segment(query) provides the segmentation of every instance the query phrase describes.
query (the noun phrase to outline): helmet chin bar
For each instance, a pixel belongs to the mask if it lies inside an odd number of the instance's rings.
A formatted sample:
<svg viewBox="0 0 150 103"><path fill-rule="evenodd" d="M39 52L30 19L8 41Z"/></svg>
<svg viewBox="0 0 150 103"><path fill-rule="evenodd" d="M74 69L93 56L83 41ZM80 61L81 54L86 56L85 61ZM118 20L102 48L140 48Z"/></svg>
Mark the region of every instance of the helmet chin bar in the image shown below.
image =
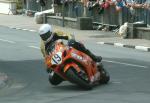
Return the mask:
<svg viewBox="0 0 150 103"><path fill-rule="evenodd" d="M48 32L40 35L40 37L41 37L43 41L47 41L47 40L51 35L52 34L49 30Z"/></svg>
<svg viewBox="0 0 150 103"><path fill-rule="evenodd" d="M50 34L51 32L51 36L45 41L45 44L49 42L50 42L54 35L51 31Z"/></svg>

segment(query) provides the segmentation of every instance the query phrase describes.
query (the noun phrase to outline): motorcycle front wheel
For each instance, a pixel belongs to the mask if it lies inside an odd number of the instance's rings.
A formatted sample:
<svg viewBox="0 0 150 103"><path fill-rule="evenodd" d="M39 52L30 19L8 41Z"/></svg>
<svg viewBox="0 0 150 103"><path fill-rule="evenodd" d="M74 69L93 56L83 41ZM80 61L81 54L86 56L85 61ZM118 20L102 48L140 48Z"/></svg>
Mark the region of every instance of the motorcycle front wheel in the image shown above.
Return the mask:
<svg viewBox="0 0 150 103"><path fill-rule="evenodd" d="M57 85L59 85L62 81L63 83L63 80L60 76L55 73L51 76L50 74L49 76L48 80L49 78L49 83L56 86Z"/></svg>
<svg viewBox="0 0 150 103"><path fill-rule="evenodd" d="M91 90L92 89L92 85L86 80L85 80L79 76L75 69L71 67L66 71L66 76L70 82L74 83L75 84L76 84L82 88L86 90Z"/></svg>

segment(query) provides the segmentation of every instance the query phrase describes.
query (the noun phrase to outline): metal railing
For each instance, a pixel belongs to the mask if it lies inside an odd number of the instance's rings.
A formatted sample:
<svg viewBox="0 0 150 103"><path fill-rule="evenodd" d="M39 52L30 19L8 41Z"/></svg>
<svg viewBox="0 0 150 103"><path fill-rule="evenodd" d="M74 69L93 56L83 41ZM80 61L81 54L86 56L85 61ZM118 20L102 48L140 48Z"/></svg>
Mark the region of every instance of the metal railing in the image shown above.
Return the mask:
<svg viewBox="0 0 150 103"><path fill-rule="evenodd" d="M35 2L38 0L25 0L23 3L23 9L25 10L29 10L35 12L41 11L41 7L39 3ZM51 8L52 0L47 0L46 5L44 8L46 11L46 9L50 9Z"/></svg>
<svg viewBox="0 0 150 103"><path fill-rule="evenodd" d="M105 9L103 14L99 15L97 9L94 9L90 11L87 8L87 13L86 11L87 16L92 18L93 20L93 22L101 23L102 24L117 25L121 25L125 22L132 22L143 21L145 23L150 25L150 8L148 9L140 8L142 9L135 9L135 11L134 15L132 14L131 13L129 9L127 8L122 8L124 9L120 12L118 12L116 11L114 6L109 7L111 8ZM65 9L64 7L65 13L64 12L65 16L66 17L70 17L74 18L78 17L82 17L83 15L84 10L83 6L81 2L71 3L71 2L67 4L69 5L65 5ZM28 10L37 11L41 11L41 9L40 4L36 3L36 0L26 0L29 2L24 5L24 9ZM51 8L52 0L47 0L47 3L45 9L49 9ZM145 1L141 0L137 0L140 2L138 3L142 3ZM62 12L61 9L57 12L61 13ZM150 0L148 0L149 2L150 4ZM59 8L61 8L60 6Z"/></svg>

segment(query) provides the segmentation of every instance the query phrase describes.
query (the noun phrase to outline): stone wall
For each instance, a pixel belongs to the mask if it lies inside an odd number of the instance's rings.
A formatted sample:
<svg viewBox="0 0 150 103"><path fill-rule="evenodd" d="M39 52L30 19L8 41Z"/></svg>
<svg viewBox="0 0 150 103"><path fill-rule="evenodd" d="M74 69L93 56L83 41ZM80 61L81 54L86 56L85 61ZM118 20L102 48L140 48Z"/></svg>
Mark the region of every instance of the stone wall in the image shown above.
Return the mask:
<svg viewBox="0 0 150 103"><path fill-rule="evenodd" d="M147 24L140 24L128 23L127 36L127 38L131 38L131 39L135 38L142 39L146 39L150 40L150 28L147 27Z"/></svg>
<svg viewBox="0 0 150 103"><path fill-rule="evenodd" d="M50 24L61 26L63 26L63 23L65 27L70 27L71 28L83 30L91 30L93 25L92 24L92 19L87 17L83 17L73 18L65 17L63 21L63 18L60 16L47 16L47 22Z"/></svg>

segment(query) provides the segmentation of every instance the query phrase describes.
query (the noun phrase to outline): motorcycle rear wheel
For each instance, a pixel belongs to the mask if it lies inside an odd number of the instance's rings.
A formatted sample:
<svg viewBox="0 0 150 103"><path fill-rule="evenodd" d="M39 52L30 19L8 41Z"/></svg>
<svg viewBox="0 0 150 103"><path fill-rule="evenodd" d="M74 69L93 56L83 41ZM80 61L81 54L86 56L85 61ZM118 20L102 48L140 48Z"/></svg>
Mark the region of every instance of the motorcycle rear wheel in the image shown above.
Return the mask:
<svg viewBox="0 0 150 103"><path fill-rule="evenodd" d="M66 76L70 82L74 83L75 84L76 84L82 88L86 90L91 90L92 89L92 85L91 84L90 85L88 81L84 80L80 77L79 76L78 74L75 70L75 69L71 67L71 69L70 67L66 73Z"/></svg>
<svg viewBox="0 0 150 103"><path fill-rule="evenodd" d="M110 80L110 76L108 72L106 71L107 70L102 67L101 70L101 77L100 84L107 84Z"/></svg>

